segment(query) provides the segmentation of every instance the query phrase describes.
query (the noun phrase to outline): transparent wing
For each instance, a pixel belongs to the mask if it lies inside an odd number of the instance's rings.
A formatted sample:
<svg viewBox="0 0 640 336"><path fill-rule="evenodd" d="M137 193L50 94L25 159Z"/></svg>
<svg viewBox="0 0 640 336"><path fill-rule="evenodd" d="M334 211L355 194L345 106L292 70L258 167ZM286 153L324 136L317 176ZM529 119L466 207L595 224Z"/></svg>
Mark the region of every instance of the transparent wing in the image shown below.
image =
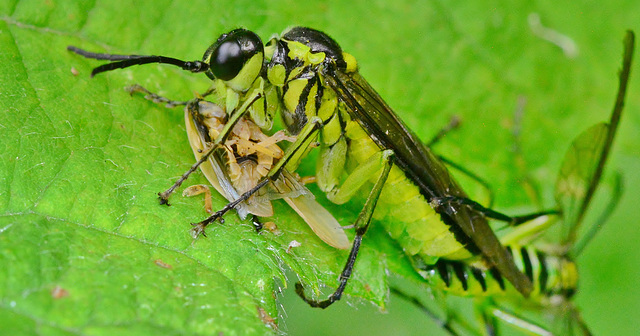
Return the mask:
<svg viewBox="0 0 640 336"><path fill-rule="evenodd" d="M611 129L604 122L593 126L578 136L572 143L565 156L555 187L555 198L562 211L563 223L561 227L560 242L565 243L571 243L575 241L576 235L592 194L595 190L595 186L599 182L596 177L602 152L605 148L610 147L611 143L607 143L607 135Z"/></svg>
<svg viewBox="0 0 640 336"><path fill-rule="evenodd" d="M229 201L233 201L240 196L232 184L228 174L221 160L220 156L215 154L210 155L208 160L200 166L201 171L214 188L224 197ZM185 108L185 124L190 145L197 161L201 158L206 147L206 138L203 127L193 117L187 108ZM248 213L253 213L244 202L235 207L241 219L245 219ZM259 213L265 213L259 209L255 211ZM265 217L272 215L267 213ZM264 215L257 214L259 217Z"/></svg>
<svg viewBox="0 0 640 336"><path fill-rule="evenodd" d="M285 200L304 220L319 238L329 245L339 249L349 249L351 245L343 229L334 217L321 205L312 198L307 196L301 196L294 198L285 198Z"/></svg>
<svg viewBox="0 0 640 336"><path fill-rule="evenodd" d="M332 214L316 201L312 194L301 182L285 169L282 173L279 179L270 185L270 189L276 191L268 193L273 197L279 197L284 195L284 199L289 205L310 227L319 238L329 245L339 249L349 249L351 245L342 227Z"/></svg>
<svg viewBox="0 0 640 336"><path fill-rule="evenodd" d="M404 125L391 109L363 77L356 73L344 73L338 70L328 68L324 77L326 82L338 95L348 108L352 118L360 124L380 147L394 150L394 161L420 189L427 201L440 197L453 196L463 198L468 198L464 192L453 179L442 162ZM532 286L530 281L516 266L511 257L501 244L485 218L464 205L450 205L450 210L440 212L441 220L449 225L456 238L471 249L477 249L491 264L495 265L501 274L520 292L527 296Z"/></svg>
<svg viewBox="0 0 640 336"><path fill-rule="evenodd" d="M619 78L619 87L611 118L608 124L602 123L593 126L581 134L573 141L562 165L556 185L555 198L562 211L564 222L560 238L562 243L572 245L576 239L576 234L600 181L622 114L628 81L630 74L635 38L633 32L628 31L625 37L622 67ZM614 199L619 196L620 188L614 191Z"/></svg>

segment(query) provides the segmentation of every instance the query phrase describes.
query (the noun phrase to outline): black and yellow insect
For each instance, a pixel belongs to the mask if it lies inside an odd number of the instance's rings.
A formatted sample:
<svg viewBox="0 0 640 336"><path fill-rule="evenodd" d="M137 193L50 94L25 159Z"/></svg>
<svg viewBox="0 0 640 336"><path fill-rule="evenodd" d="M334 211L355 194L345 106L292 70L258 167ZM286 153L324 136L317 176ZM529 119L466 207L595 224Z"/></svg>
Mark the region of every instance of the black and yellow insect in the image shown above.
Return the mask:
<svg viewBox="0 0 640 336"><path fill-rule="evenodd" d="M442 291L448 294L476 298L481 315L482 327L490 336L498 334L499 320L531 335L592 335L587 325L571 300L578 289L578 270L576 259L603 225L617 205L622 193L621 177L616 175L608 204L590 228L581 234L581 227L600 182L605 166L623 111L624 99L629 78L634 48L634 34L629 30L624 41L624 51L618 92L609 122L598 123L584 131L572 142L561 166L555 186L555 197L559 213L540 217L520 225L507 228L500 240L507 248L521 271L532 281L533 289L529 298L525 299L513 292L495 268L481 269L462 261L440 260L434 264L421 267L420 273L434 291ZM547 327L510 311L507 306L518 307L522 310L536 311L552 317L552 323ZM446 329L453 335L466 324L454 319L443 323ZM411 298L416 303L420 302L415 298ZM422 309L429 309L421 304Z"/></svg>
<svg viewBox="0 0 640 336"><path fill-rule="evenodd" d="M342 50L338 44L326 34L310 28L296 27L270 40L265 46L255 33L244 29L238 29L222 35L204 54L202 61L185 62L174 58L155 56L96 54L73 47L68 49L86 57L114 61L95 68L91 74L147 63L163 63L175 65L192 72L203 72L214 81L214 91L223 97L229 119L217 138L211 140L211 149L171 188L160 195L163 202L167 201L170 193L220 146L224 144L236 123L246 115L261 128L271 128L274 115L279 112L288 131L297 138L278 162L256 186L198 225L201 230L281 175L284 169L295 171L300 161L315 144L319 143L320 151L316 174L317 183L331 201L340 204L348 201L364 187L373 184L362 210L354 225L356 233L350 255L341 275L339 288L325 301L317 301L307 298L301 285L297 284L297 291L311 306L323 308L340 299L352 271L362 239L372 218L383 219L379 221L412 259L416 265L434 265L439 259L464 261L482 268L493 268L522 295L529 296L533 288L530 280L516 265L510 253L502 245L488 224L487 217L494 218L516 224L541 215L510 217L488 209L469 199L447 170L443 162L407 128L392 110L359 73L355 58Z"/></svg>

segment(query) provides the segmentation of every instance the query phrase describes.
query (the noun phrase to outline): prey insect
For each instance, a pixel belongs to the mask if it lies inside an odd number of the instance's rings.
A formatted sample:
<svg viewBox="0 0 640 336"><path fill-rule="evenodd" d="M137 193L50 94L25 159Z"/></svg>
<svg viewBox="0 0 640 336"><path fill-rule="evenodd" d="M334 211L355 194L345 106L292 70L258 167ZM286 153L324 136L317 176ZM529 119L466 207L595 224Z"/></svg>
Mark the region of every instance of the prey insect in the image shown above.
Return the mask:
<svg viewBox="0 0 640 336"><path fill-rule="evenodd" d="M258 182L285 153L277 144L282 141L294 141L294 138L286 136L282 130L268 137L255 123L245 118L240 118L222 146L203 163L198 166L216 191L230 201L236 200L240 195L254 187ZM298 213L319 237L328 244L339 249L349 248L349 241L340 225L330 213L316 201L308 189L292 174L285 169L280 177L235 208L242 220L250 214L254 216L253 222L258 231L263 227L256 217L273 217L272 200L282 198ZM228 116L222 107L200 97L184 102L172 101L152 93L137 84L126 89L132 94L136 92L143 93L147 99L171 107L185 105L185 123L190 144L197 161L210 145L211 139L215 139L226 125ZM183 194L190 196L209 191L205 186L197 185L187 188ZM196 223L192 231L194 238L204 233L204 228ZM207 211L211 212L211 202L208 196L205 200Z"/></svg>
<svg viewBox="0 0 640 336"><path fill-rule="evenodd" d="M514 293L512 288L507 287L496 269L480 269L463 261L440 260L433 265L425 265L420 272L432 288L453 295L477 298L484 334L496 335L500 329L498 322L505 323L531 335L591 335L590 330L571 299L578 290L578 269L575 261L614 210L622 194L620 176L616 174L609 202L594 223L579 237L581 227L600 182L609 153L621 118L632 61L634 46L634 34L629 30L624 41L624 52L617 96L609 122L598 123L584 131L573 140L562 163L555 186L554 196L559 209L559 215L544 216L517 226L508 228L508 232L501 237L501 242L506 246L519 267L534 284L530 298L525 299ZM537 321L531 321L505 307L523 307L554 317L549 329L543 326ZM455 319L442 323L451 334L457 335L454 325L465 326ZM425 310L429 309L415 298L408 298ZM473 334L475 330L466 330Z"/></svg>
<svg viewBox="0 0 640 336"><path fill-rule="evenodd" d="M354 225L356 235L337 288L326 300L318 301L307 297L301 284L297 284L297 293L311 306L325 308L340 299L350 277L363 239L373 217L377 219L417 265L434 264L440 259L469 261L492 267L524 296L531 295L532 283L516 264L489 226L487 218L496 218L514 225L549 212L517 217L510 217L487 208L469 199L439 158L409 130L393 111L359 73L356 60L326 34L310 28L295 27L272 39L265 45L255 33L244 29L237 29L222 35L206 51L201 61L188 62L162 56L96 54L73 47L67 49L85 57L113 61L93 69L92 74L148 63L162 63L174 65L195 73L203 72L214 81L213 89L223 97L229 118L226 125L191 170L160 198L166 203L170 192L225 142L235 124L246 115L263 130L271 127L273 115L278 111L289 134L297 136L296 141L289 146L282 157L254 187L199 224L204 228L243 202L270 182L278 179L286 169L293 172L314 144L319 144L320 150L315 177L318 185L331 201L338 204L346 203L363 190L369 189L364 206Z"/></svg>

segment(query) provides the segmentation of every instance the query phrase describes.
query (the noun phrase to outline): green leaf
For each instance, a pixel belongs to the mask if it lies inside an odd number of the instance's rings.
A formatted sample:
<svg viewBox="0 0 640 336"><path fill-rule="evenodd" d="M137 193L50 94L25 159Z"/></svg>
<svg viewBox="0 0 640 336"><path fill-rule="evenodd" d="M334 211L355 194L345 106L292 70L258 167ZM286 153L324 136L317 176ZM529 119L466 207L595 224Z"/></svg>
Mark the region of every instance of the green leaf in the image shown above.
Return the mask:
<svg viewBox="0 0 640 336"><path fill-rule="evenodd" d="M274 298L279 289L274 280L286 285L285 268L290 269L317 293L321 283L334 287L345 254L322 243L293 211L280 204L274 220L284 234L278 237L268 231L258 236L250 224L230 215L224 225L209 229L208 239L191 240L189 222L197 222L205 216L201 199L172 198L172 207L159 206L156 194L171 185L194 161L184 130L182 111L165 109L138 97L132 98L122 88L136 82L175 99L188 99L206 88L209 81L161 66L142 67L89 78L90 69L100 63L66 52L67 45L125 53L158 53L196 59L217 36L210 32L227 32L230 27L222 25L201 26L210 21L206 16L155 3L143 5L139 11L107 2L86 8L74 3L46 8L19 2L1 22L2 54L7 55L2 66L2 133L2 181L0 235L2 265L11 265L0 272L2 308L12 314L4 314L0 324L35 332L44 325L60 332L98 334L128 331L132 334L166 333L171 334L257 334L273 332L269 319L278 317ZM349 292L383 305L386 293L385 265L375 263L380 253L372 249L364 252L362 277L355 277ZM293 239L302 243L302 248L288 249ZM264 10L256 3L245 14ZM198 173L189 182L206 183ZM214 206L221 207L227 202L219 196ZM152 46L141 46L146 39Z"/></svg>
<svg viewBox="0 0 640 336"><path fill-rule="evenodd" d="M376 3L369 1L314 3L279 1L192 2L146 1L142 2L4 1L0 6L0 260L0 327L12 334L269 334L273 329L260 319L259 308L279 320L274 297L283 285L300 278L315 291L326 285L325 293L334 288L347 254L325 246L283 202L277 203L275 221L284 235L256 234L251 226L230 213L225 224L209 229L207 239L191 240L188 225L205 217L200 199L172 198L172 207L160 207L155 194L165 189L193 163L179 109L169 110L137 97L130 98L122 88L135 82L173 99L188 99L209 86L208 79L159 65L136 67L89 78L90 70L101 62L83 59L64 50L70 44L94 51L164 55L196 60L221 33L243 25L266 39L292 25L308 25L328 33L359 61L362 73L424 140L432 136L455 114L463 116L463 127L443 139L436 150L492 182L499 209L534 209L522 185L523 174L512 152L511 127L519 96L525 97L522 141L526 170L541 189L545 205L552 205L553 183L566 148L578 133L607 117L614 99L624 29L640 27L639 3L622 0L584 4L571 2L513 3L485 2L449 3L444 1ZM638 316L637 251L634 209L638 201L639 138L638 69L635 65L627 105L609 169L622 169L628 191L616 215L583 254L581 292L576 301L593 333L631 334ZM410 275L407 264L395 264L401 253L375 225L365 238L363 251L347 290L347 303L357 297L385 306L386 267ZM291 334L361 333L356 310L342 302L325 312L306 308L295 295L286 294L282 302ZM374 315L368 304L357 305L370 334L420 334L437 329L424 315L392 298L387 316ZM556 46L533 33L527 22L529 13L539 13L542 24L572 38L579 48L577 57L569 58ZM354 219L359 209L356 203L345 209L325 203L345 225ZM303 243L286 253L291 240ZM188 183L204 183L199 173ZM385 321L383 328L371 320ZM225 204L220 196L214 206ZM295 275L282 273L288 267Z"/></svg>

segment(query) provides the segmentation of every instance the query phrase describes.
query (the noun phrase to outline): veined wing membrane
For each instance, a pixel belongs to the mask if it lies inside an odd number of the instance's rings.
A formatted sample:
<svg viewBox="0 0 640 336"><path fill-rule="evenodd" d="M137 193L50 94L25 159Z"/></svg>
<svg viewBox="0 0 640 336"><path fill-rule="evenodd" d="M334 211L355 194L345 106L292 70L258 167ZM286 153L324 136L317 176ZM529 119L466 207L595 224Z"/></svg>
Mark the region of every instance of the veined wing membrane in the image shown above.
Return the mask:
<svg viewBox="0 0 640 336"><path fill-rule="evenodd" d="M575 242L577 231L582 221L600 181L622 114L627 87L630 74L633 55L635 37L632 31L628 31L624 41L624 50L622 67L619 78L619 86L616 100L609 123L596 124L581 134L572 142L571 146L564 159L556 185L555 196L557 202L561 207L565 224L564 224L561 239L562 243L571 245ZM621 192L619 185L614 189L613 202L617 202ZM578 253L588 241L579 243L574 252ZM612 203L604 215L609 214L616 203ZM594 235L590 234L587 240Z"/></svg>
<svg viewBox="0 0 640 336"><path fill-rule="evenodd" d="M209 157L208 160L199 167L207 179L220 194L228 200L235 200L240 196L234 187L225 168L220 156L215 153ZM208 130L204 126L196 121L187 108L185 110L185 124L190 145L197 160L201 158L205 150L208 136ZM249 212L257 211L259 216L265 213L256 209L252 211L248 209L246 203L241 203L235 208L240 218L245 219ZM266 216L271 216L267 211Z"/></svg>
<svg viewBox="0 0 640 336"><path fill-rule="evenodd" d="M268 202L273 199L282 198L309 226L319 238L329 245L339 249L347 249L351 247L351 243L347 237L342 227L332 214L320 204L315 199L312 193L295 177L285 168L279 178L268 186L269 191L264 196L264 201Z"/></svg>
<svg viewBox="0 0 640 336"><path fill-rule="evenodd" d="M555 192L556 201L562 210L562 215L564 220L560 242L566 243L575 241L576 233L583 216L583 210L591 184L598 182L594 180L600 157L600 154L606 146L610 146L612 143L606 144L607 134L610 128L606 123L599 123L590 128L573 141L565 157L556 183Z"/></svg>
<svg viewBox="0 0 640 336"><path fill-rule="evenodd" d="M324 79L330 87L335 90L348 107L352 116L371 136L380 147L395 150L395 161L420 189L424 197L429 201L435 197L454 196L466 199L466 195L449 174L444 166L395 115L391 109L363 77L356 73L347 74L335 69L327 69ZM447 225L451 226L456 238L472 250L479 250L488 261L497 267L501 274L511 282L518 291L527 296L533 286L526 276L518 270L512 258L501 244L482 215L474 212L465 205L449 205L447 210L440 213L442 219Z"/></svg>

